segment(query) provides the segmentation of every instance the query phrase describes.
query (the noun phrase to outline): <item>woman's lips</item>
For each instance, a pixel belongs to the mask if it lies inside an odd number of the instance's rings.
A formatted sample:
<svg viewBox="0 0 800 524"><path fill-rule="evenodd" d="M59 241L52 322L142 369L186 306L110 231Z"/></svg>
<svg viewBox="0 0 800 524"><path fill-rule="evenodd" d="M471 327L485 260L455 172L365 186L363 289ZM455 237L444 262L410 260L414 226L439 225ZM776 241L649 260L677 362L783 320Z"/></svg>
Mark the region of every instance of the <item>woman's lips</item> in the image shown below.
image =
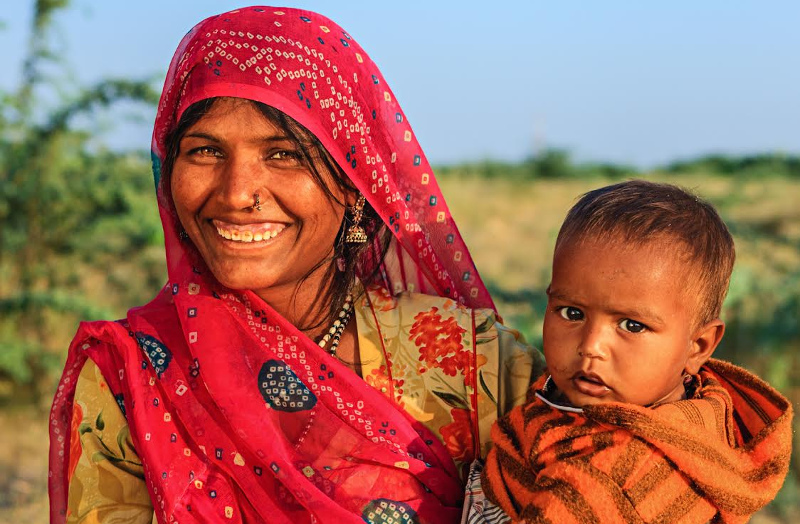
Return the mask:
<svg viewBox="0 0 800 524"><path fill-rule="evenodd" d="M227 240L244 243L261 242L271 240L280 234L287 226L285 223L273 222L264 222L248 224L234 224L214 219L211 221L219 236Z"/></svg>
<svg viewBox="0 0 800 524"><path fill-rule="evenodd" d="M583 394L598 398L607 395L611 390L602 380L598 375L581 371L572 376L572 383L576 390Z"/></svg>

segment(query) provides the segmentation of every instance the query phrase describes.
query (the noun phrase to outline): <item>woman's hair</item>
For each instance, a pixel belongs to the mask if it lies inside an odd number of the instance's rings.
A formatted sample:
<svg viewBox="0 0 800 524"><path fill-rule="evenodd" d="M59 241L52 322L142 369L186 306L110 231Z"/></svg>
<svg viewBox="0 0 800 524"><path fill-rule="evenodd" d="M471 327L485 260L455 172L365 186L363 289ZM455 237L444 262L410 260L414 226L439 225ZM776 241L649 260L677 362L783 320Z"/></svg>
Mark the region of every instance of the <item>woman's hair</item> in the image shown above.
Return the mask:
<svg viewBox="0 0 800 524"><path fill-rule="evenodd" d="M295 326L301 329L312 329L326 322L334 322L349 293L354 293L357 275L366 289L378 275L392 235L390 231L369 203L365 202L361 224L370 240L362 244L345 242L345 236L352 221L349 213L345 212L342 224L332 246L331 256L323 260L301 279L295 292L309 276L330 261L324 280L331 283L320 297L322 304L329 304L327 313L310 326ZM295 144L302 155L303 161L316 182L330 198L342 205L326 182L322 170L327 171L340 191L346 194L358 192L356 187L323 146L320 140L294 119L277 109L260 102L249 100L268 120L285 132L287 137ZM166 152L162 170L165 186L165 194L169 195L171 173L180 151L180 142L187 131L205 115L209 112L218 98L208 98L193 104L185 110L177 124L168 135L165 142ZM337 259L341 259L345 265L336 263Z"/></svg>
<svg viewBox="0 0 800 524"><path fill-rule="evenodd" d="M570 210L559 232L556 242L556 249L563 244L589 239L596 239L609 242L609 249L614 249L615 242L637 246L651 245L667 239L677 241L682 248L677 254L694 267L686 267L687 286L693 286L692 291L698 294L696 317L700 326L719 316L728 288L735 259L734 241L724 222L711 204L678 186L639 180L631 180L597 189L584 194Z"/></svg>

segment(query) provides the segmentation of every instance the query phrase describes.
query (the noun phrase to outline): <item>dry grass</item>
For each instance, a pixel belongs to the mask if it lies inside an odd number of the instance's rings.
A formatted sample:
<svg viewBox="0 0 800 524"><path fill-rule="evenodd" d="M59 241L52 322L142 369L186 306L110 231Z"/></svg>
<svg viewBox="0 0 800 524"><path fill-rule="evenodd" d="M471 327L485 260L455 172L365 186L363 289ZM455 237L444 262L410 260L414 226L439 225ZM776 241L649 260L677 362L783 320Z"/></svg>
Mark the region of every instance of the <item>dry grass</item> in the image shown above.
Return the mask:
<svg viewBox="0 0 800 524"><path fill-rule="evenodd" d="M48 436L47 415L46 411L29 408L23 410L8 412L0 411L0 440L3 444L0 448L0 522L20 524L43 524L48 522L49 516L47 498L47 462Z"/></svg>
<svg viewBox="0 0 800 524"><path fill-rule="evenodd" d="M549 264L556 233L567 210L583 192L605 184L602 180L539 181L522 184L513 181L450 177L440 182L453 214L485 280L508 291L543 289L549 278ZM800 270L800 180L758 179L743 180L697 175L666 176L654 175L654 180L674 182L693 189L716 204L725 218L760 230L777 233L790 242L781 243L765 240L758 235L736 235L739 268L749 268L761 278L774 280L780 285L780 275ZM43 524L47 521L46 481L47 477L47 426L45 409L28 409L12 412L0 412L0 503L0 522ZM753 518L752 523L774 524L800 521L800 509L789 502L780 518L767 511ZM506 316L508 321L533 313L523 309ZM791 397L798 399L800 395L796 384ZM527 327L534 330L535 322ZM113 309L117 304L107 304Z"/></svg>
<svg viewBox="0 0 800 524"><path fill-rule="evenodd" d="M571 180L516 182L510 180L451 177L440 181L440 185L462 234L484 279L498 284L505 289L542 287L547 282L552 251L560 224L569 209L583 193L609 183L603 180ZM797 242L800 238L800 180L769 179L742 180L701 175L668 175L655 173L649 178L655 181L674 183L691 189L714 203L726 219L770 226ZM750 266L758 264L766 249L755 240L736 236L738 264ZM800 252L788 246L772 246L768 256L780 259L784 265L800 269Z"/></svg>

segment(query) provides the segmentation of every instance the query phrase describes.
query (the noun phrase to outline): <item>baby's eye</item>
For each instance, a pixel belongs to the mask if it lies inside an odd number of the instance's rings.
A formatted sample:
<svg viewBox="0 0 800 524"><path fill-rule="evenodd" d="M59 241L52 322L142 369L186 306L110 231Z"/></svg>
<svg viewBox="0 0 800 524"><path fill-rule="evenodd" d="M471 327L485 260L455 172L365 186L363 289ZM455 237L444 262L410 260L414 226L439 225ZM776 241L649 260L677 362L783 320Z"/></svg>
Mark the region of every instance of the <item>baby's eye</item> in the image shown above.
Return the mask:
<svg viewBox="0 0 800 524"><path fill-rule="evenodd" d="M639 333L647 330L647 326L641 323L631 319L624 319L619 322L619 327L625 331L632 333Z"/></svg>
<svg viewBox="0 0 800 524"><path fill-rule="evenodd" d="M563 318L570 321L577 321L581 320L585 317L583 313L580 309L573 307L567 306L557 308L558 314Z"/></svg>

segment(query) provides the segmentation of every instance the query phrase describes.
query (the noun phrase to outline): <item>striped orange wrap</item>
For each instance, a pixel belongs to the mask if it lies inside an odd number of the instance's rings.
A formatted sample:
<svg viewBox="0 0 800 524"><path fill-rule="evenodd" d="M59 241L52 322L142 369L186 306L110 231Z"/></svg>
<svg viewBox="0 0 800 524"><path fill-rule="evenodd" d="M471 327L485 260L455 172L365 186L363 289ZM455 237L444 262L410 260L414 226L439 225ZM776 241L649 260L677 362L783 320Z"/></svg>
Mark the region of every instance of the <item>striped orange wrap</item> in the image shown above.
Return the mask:
<svg viewBox="0 0 800 524"><path fill-rule="evenodd" d="M544 386L545 376L532 386L528 402L498 421L491 432L495 448L489 453L482 479L484 493L516 522L565 524L609 522L650 523L704 523L709 522L742 523L776 496L788 471L791 449L791 404L772 387L742 368L717 360L711 360L699 371L693 398L649 408L616 402L591 406L578 413L558 410L533 394Z"/></svg>

